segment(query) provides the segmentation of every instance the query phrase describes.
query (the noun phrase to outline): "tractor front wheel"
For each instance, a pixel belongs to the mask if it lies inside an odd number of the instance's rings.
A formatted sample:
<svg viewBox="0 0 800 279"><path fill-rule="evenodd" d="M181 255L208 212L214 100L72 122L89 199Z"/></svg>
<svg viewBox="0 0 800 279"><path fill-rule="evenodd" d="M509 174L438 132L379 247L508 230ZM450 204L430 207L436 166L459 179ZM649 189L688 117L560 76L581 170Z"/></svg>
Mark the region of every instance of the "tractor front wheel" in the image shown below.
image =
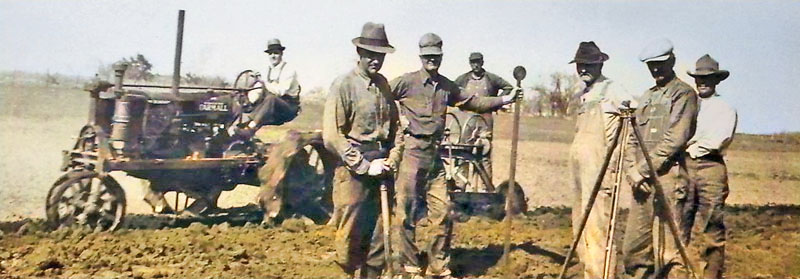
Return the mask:
<svg viewBox="0 0 800 279"><path fill-rule="evenodd" d="M73 170L60 177L49 191L46 203L46 213L49 226L53 229L75 226L83 226L88 227L95 231L110 231L119 228L123 222L126 208L126 200L124 191L118 183L110 176L87 170Z"/></svg>

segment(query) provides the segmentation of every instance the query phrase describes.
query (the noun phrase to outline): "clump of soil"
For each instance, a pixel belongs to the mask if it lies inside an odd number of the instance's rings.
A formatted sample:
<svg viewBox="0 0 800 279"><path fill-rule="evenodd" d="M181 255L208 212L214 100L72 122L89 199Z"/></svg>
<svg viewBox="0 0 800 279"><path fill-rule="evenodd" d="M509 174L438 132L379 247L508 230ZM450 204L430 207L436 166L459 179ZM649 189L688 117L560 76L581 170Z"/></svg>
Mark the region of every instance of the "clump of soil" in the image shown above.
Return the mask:
<svg viewBox="0 0 800 279"><path fill-rule="evenodd" d="M19 229L22 225L0 224L4 231L0 238L0 278L25 278L37 276L51 278L341 278L345 276L333 262L335 229L329 226L313 224L303 220L287 219L281 227L265 228L252 219L171 219L163 216L141 215L130 217L131 222L138 224L112 232L95 233L79 228L46 231L39 226L30 226L25 232L10 231L11 226ZM727 251L727 278L785 278L800 275L800 206L766 206L762 207L740 207L729 209L726 221L729 229ZM571 240L570 213L568 209L540 208L514 219L512 238L511 270L513 278L552 278L557 276ZM501 278L506 276L501 261L505 228L501 222L482 218L473 218L456 226L453 244L451 268L458 276L473 278ZM579 265L573 265L568 272L580 279ZM430 233L421 232L417 237L424 240ZM250 216L258 216L259 212L255 211Z"/></svg>

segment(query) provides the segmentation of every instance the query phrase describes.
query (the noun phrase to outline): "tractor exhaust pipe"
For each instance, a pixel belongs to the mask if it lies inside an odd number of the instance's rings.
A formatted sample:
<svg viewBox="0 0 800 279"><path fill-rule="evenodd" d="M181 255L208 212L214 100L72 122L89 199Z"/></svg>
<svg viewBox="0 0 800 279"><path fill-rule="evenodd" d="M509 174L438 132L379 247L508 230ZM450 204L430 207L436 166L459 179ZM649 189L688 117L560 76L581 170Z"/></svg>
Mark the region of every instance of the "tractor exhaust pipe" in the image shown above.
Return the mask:
<svg viewBox="0 0 800 279"><path fill-rule="evenodd" d="M178 97L179 93L180 80L181 74L180 75L181 60L182 50L183 34L184 24L185 10L179 10L178 19L177 34L176 43L174 64L172 86L172 92L175 97Z"/></svg>

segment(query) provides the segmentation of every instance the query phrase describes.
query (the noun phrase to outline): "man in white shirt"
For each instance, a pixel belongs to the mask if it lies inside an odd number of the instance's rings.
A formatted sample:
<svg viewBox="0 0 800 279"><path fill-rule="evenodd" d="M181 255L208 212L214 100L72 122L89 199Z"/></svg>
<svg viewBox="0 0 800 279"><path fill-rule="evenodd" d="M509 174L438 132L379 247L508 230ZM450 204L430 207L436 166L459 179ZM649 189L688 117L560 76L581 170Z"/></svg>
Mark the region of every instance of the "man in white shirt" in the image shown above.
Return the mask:
<svg viewBox="0 0 800 279"><path fill-rule="evenodd" d="M284 48L279 39L270 39L264 52L268 54L269 60L268 69L264 72L256 73L256 80L251 87L262 88L249 91L247 97L250 104L242 108L241 128L236 133L246 137L252 136L263 125L280 125L294 119L300 111L299 96L301 89L297 79L297 72L283 60Z"/></svg>
<svg viewBox="0 0 800 279"><path fill-rule="evenodd" d="M696 131L693 137L689 140L685 156L687 168L682 174L688 183L685 198L677 200L681 216L680 220L683 240L687 244L694 238L699 249L705 278L722 278L724 267L725 227L723 220L725 200L729 192L726 165L723 157L727 148L733 139L737 123L737 112L721 98L716 90L716 86L730 75L727 70L720 70L718 62L707 54L697 60L696 70L687 72L690 76L694 77L700 99Z"/></svg>

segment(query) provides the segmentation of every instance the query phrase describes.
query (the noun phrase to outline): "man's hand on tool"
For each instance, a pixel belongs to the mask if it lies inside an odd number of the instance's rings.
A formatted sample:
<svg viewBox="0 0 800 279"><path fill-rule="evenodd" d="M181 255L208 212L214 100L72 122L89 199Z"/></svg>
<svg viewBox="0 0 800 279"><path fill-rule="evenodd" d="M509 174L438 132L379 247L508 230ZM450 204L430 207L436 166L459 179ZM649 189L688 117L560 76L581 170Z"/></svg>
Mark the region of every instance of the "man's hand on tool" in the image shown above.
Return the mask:
<svg viewBox="0 0 800 279"><path fill-rule="evenodd" d="M652 187L649 183L644 183L647 178L643 176L636 170L631 170L626 177L631 186L634 191L639 191L645 193L649 193L652 191Z"/></svg>
<svg viewBox="0 0 800 279"><path fill-rule="evenodd" d="M379 158L381 159L376 159L371 161L370 164L367 174L371 176L378 176L382 174L387 170L387 166L385 158Z"/></svg>
<svg viewBox="0 0 800 279"><path fill-rule="evenodd" d="M509 104L522 99L524 96L522 88L517 87L515 86L511 91L509 94L504 95L501 97L504 104Z"/></svg>

